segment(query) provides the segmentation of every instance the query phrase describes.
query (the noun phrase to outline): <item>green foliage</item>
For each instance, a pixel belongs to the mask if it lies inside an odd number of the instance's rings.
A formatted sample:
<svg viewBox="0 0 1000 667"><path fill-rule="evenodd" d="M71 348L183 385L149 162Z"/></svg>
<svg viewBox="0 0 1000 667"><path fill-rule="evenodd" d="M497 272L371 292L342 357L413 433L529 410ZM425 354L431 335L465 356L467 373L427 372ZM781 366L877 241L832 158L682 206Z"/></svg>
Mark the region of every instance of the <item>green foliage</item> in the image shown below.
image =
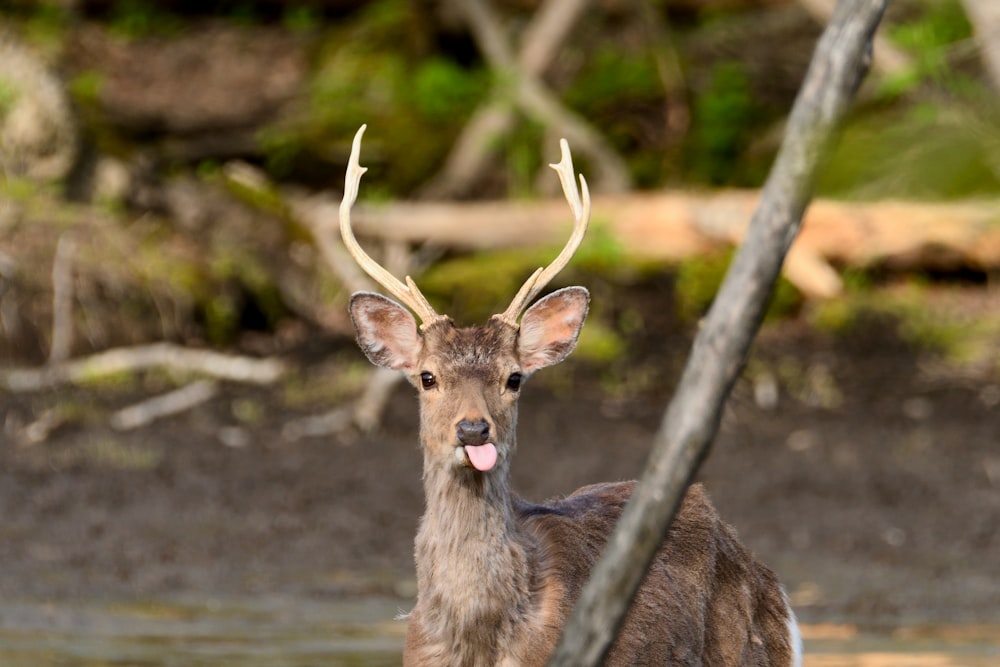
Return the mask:
<svg viewBox="0 0 1000 667"><path fill-rule="evenodd" d="M436 55L420 56L409 48L413 23L412 8L397 0L383 0L370 4L345 23L329 31L318 55L309 87L307 101L298 116L260 130L256 138L271 176L285 178L301 161L338 162L343 159L343 146L363 122L374 128L366 141L366 154L392 166L392 170L375 178L393 193L411 192L433 174L465 120L489 89L489 76L485 68L466 68Z"/></svg>
<svg viewBox="0 0 1000 667"><path fill-rule="evenodd" d="M19 97L18 89L10 82L0 77L0 120L2 120L11 110Z"/></svg>
<svg viewBox="0 0 1000 667"><path fill-rule="evenodd" d="M316 368L304 369L300 372L289 374L280 385L282 405L292 409L313 409L343 402L360 395L370 380L371 374L371 364L351 350L346 357L332 359Z"/></svg>
<svg viewBox="0 0 1000 667"><path fill-rule="evenodd" d="M700 179L714 185L731 184L734 167L750 138L750 131L757 120L758 112L750 87L750 80L741 62L723 62L714 66L706 89L695 98L692 109L692 168Z"/></svg>
<svg viewBox="0 0 1000 667"><path fill-rule="evenodd" d="M581 72L565 93L566 100L574 107L590 115L603 115L626 99L632 103L662 99L662 85L653 60L647 53L637 55L623 52L619 47L604 45L589 57Z"/></svg>
<svg viewBox="0 0 1000 667"><path fill-rule="evenodd" d="M64 3L56 1L39 1L32 4L29 14L24 21L22 33L26 40L46 53L58 53L64 44L66 30L71 24L73 17L69 6Z"/></svg>
<svg viewBox="0 0 1000 667"><path fill-rule="evenodd" d="M292 6L286 8L282 15L282 24L288 30L294 33L311 33L317 31L321 25L321 18L313 7L307 6Z"/></svg>
<svg viewBox="0 0 1000 667"><path fill-rule="evenodd" d="M926 351L952 364L977 364L995 358L997 342L1000 338L1000 314L993 312L972 312L960 302L954 305L947 297L932 298L929 288L916 279L904 284L876 290L865 288L849 288L842 297L813 305L808 312L809 323L818 330L844 337L872 319L888 320L901 340L917 349Z"/></svg>
<svg viewBox="0 0 1000 667"><path fill-rule="evenodd" d="M121 470L141 471L154 469L163 460L163 452L134 445L110 436L96 436L87 441L84 446L83 451L86 458L95 464Z"/></svg>
<svg viewBox="0 0 1000 667"><path fill-rule="evenodd" d="M183 23L180 18L154 3L146 2L142 0L120 0L112 6L109 28L112 34L122 39L131 40L157 35L174 35L182 29Z"/></svg>
<svg viewBox="0 0 1000 667"><path fill-rule="evenodd" d="M913 59L913 67L886 80L879 91L884 95L894 97L911 91L927 79L946 87L958 82L961 77L947 60L957 46L970 39L972 35L972 29L959 0L923 0L919 5L919 15L900 23L888 25L889 38L908 52Z"/></svg>
<svg viewBox="0 0 1000 667"><path fill-rule="evenodd" d="M68 90L73 99L79 104L85 107L93 107L98 103L104 81L104 76L101 72L90 70L78 74L68 83Z"/></svg>
<svg viewBox="0 0 1000 667"><path fill-rule="evenodd" d="M678 264L675 289L678 313L682 319L694 322L707 312L721 286L735 252L729 251L686 260ZM796 288L783 277L780 277L771 296L765 315L765 319L774 319L787 316L795 312L801 304L801 296Z"/></svg>
<svg viewBox="0 0 1000 667"><path fill-rule="evenodd" d="M431 122L448 122L473 108L483 97L489 84L483 73L462 68L451 60L435 57L419 64L412 78L412 88L410 92L415 110Z"/></svg>
<svg viewBox="0 0 1000 667"><path fill-rule="evenodd" d="M551 257L539 251L527 252L523 250L493 251L460 256L435 263L418 280L421 289L434 304L444 304L440 309L451 314L458 323L481 323L491 315L504 309L521 284L532 271L550 261Z"/></svg>
<svg viewBox="0 0 1000 667"><path fill-rule="evenodd" d="M818 191L826 196L865 199L948 199L980 195L992 195L1000 190L1000 164L996 157L1000 149L1000 116L981 116L975 108L949 109L933 104L922 104L897 110L891 109L856 117L845 129L826 161L818 183Z"/></svg>
<svg viewBox="0 0 1000 667"><path fill-rule="evenodd" d="M577 347L574 353L574 357L579 360L589 360L603 364L607 364L622 357L625 352L626 342L615 330L597 318L590 317L581 333Z"/></svg>
<svg viewBox="0 0 1000 667"><path fill-rule="evenodd" d="M649 48L637 53L623 51L620 44L600 44L592 54L588 54L579 73L569 84L563 95L567 104L600 129L612 145L622 153L638 186L643 187L656 185L662 180L665 160L662 147L642 141L637 135L636 121L649 110L661 110L665 104L663 83Z"/></svg>
<svg viewBox="0 0 1000 667"><path fill-rule="evenodd" d="M26 204L30 204L35 196L39 193L40 187L38 183L22 178L17 178L4 175L0 180L0 197Z"/></svg>

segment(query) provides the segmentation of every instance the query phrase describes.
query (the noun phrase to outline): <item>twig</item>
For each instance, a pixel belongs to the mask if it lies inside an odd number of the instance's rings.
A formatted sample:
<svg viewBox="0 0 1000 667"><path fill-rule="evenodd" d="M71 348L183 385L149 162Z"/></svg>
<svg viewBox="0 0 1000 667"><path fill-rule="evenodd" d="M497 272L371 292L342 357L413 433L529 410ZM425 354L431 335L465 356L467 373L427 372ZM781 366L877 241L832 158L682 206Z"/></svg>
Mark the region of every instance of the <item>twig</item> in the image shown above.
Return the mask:
<svg viewBox="0 0 1000 667"><path fill-rule="evenodd" d="M73 267L76 248L76 241L70 233L64 233L59 239L55 251L52 274L53 294L53 306L52 335L48 364L61 362L69 358L74 336L73 311L74 288L73 281Z"/></svg>
<svg viewBox="0 0 1000 667"><path fill-rule="evenodd" d="M369 379L364 391L355 404L352 417L355 424L362 432L372 432L380 421L394 388L403 378L402 374L388 369L376 368Z"/></svg>
<svg viewBox="0 0 1000 667"><path fill-rule="evenodd" d="M186 411L215 397L219 391L219 383L209 380L200 380L164 394L150 398L117 411L110 416L110 425L117 430L131 430L143 427L158 419Z"/></svg>
<svg viewBox="0 0 1000 667"><path fill-rule="evenodd" d="M743 244L696 339L679 387L665 414L641 482L627 506L570 619L549 665L562 667L598 665L609 648L632 599L670 525L690 481L707 453L718 426L723 404L740 371L785 256L794 239L810 197L817 166L870 64L872 38L885 8L886 0L842 0L823 34L789 118L787 134L772 169Z"/></svg>
<svg viewBox="0 0 1000 667"><path fill-rule="evenodd" d="M995 0L963 0L963 4L967 16L973 26L973 31L977 42L980 46L982 62L989 76L990 82L995 91L1000 93L1000 9Z"/></svg>
<svg viewBox="0 0 1000 667"><path fill-rule="evenodd" d="M280 378L286 370L284 363L276 359L261 359L225 354L208 350L192 349L168 343L157 343L149 345L112 349L82 358L58 363L35 369L12 369L0 370L0 387L16 392L40 391L66 384L75 384L119 373L135 372L155 367L208 375L219 379L256 384L269 384Z"/></svg>
<svg viewBox="0 0 1000 667"><path fill-rule="evenodd" d="M510 131L515 121L515 106L508 92L498 87L484 104L476 110L454 143L443 168L422 190L424 197L430 199L448 198L465 193L483 172L500 139ZM525 31L516 63L525 75L538 77L542 75L590 0L547 0L533 16Z"/></svg>
<svg viewBox="0 0 1000 667"><path fill-rule="evenodd" d="M526 70L513 55L496 18L486 0L464 0L455 4L465 15L479 48L516 105L547 127L556 128L579 152L587 154L594 160L595 180L604 192L621 192L629 189L631 182L627 166L622 158L586 120L566 108L548 89L537 76Z"/></svg>

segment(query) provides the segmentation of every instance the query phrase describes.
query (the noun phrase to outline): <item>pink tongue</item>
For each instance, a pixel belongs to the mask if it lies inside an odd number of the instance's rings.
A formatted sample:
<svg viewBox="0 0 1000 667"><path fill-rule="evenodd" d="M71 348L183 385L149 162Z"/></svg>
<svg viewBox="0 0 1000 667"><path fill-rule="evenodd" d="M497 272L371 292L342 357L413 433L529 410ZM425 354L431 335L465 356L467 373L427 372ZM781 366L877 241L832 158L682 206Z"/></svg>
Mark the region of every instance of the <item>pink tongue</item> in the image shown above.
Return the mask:
<svg viewBox="0 0 1000 667"><path fill-rule="evenodd" d="M495 465L497 458L497 452L493 443L488 443L478 446L464 446L465 451L468 456L470 461L475 468L480 471L488 471Z"/></svg>

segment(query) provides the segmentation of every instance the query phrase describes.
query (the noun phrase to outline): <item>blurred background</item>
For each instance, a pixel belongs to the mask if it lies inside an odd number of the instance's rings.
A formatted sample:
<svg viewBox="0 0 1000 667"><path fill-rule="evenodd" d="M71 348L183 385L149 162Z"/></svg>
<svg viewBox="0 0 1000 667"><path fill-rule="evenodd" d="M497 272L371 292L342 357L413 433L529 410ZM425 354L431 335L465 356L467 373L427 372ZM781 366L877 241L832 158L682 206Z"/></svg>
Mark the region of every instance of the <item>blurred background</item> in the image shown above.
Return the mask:
<svg viewBox="0 0 1000 667"><path fill-rule="evenodd" d="M637 477L702 315L721 281L782 138L783 126L834 0L381 0L377 1L1 0L0 5L0 665L395 665L406 624L391 619L414 602L412 543L422 506L416 404L409 386L374 371L355 347L345 302L369 282L343 258L335 223L352 136L367 122L356 228L363 245L398 275L412 274L438 311L470 324L503 310L524 278L560 249L572 219L550 169L563 136L596 197L590 236L554 286L585 284L594 298L581 344L570 360L533 378L524 395L513 487L537 501L595 481ZM996 0L895 0L880 27L871 70L818 180L816 196L701 477L724 517L784 581L805 628L809 665L996 665L1000 650L1000 20Z"/></svg>

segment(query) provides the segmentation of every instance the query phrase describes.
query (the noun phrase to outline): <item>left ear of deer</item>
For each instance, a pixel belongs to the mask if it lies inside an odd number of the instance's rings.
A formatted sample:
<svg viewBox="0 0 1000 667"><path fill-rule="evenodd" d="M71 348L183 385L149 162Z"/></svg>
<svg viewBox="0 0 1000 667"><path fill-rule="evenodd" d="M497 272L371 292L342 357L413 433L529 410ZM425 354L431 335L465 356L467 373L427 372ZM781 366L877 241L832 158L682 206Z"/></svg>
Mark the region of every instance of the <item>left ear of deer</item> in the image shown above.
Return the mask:
<svg viewBox="0 0 1000 667"><path fill-rule="evenodd" d="M422 343L415 320L408 310L395 302L379 294L371 292L359 292L352 295L349 309L356 332L359 346L372 363L383 368L411 373L415 371L415 367L421 351Z"/></svg>
<svg viewBox="0 0 1000 667"><path fill-rule="evenodd" d="M518 352L524 373L529 374L539 369L561 362L575 347L588 310L589 292L583 287L567 287L552 293L531 306L525 313L521 321L518 342Z"/></svg>

